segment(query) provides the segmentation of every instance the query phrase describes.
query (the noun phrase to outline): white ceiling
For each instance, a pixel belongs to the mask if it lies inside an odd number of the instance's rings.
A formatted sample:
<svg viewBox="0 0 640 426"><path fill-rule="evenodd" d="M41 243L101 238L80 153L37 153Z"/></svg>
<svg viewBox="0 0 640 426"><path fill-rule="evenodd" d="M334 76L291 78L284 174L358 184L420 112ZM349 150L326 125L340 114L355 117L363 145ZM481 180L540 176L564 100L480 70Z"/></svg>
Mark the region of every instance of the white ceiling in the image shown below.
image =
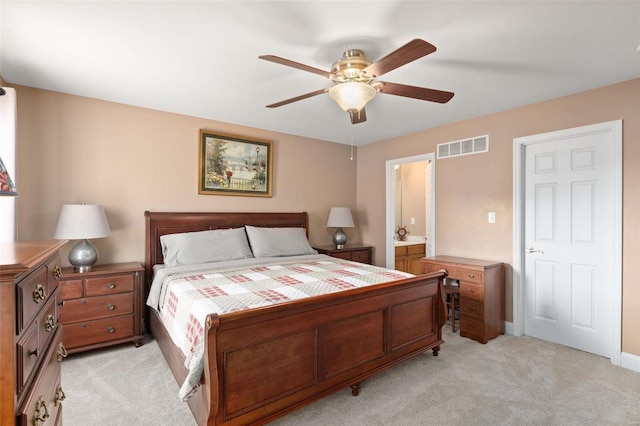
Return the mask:
<svg viewBox="0 0 640 426"><path fill-rule="evenodd" d="M337 142L360 145L640 77L640 1L310 1L20 1L0 0L0 75L10 83ZM454 97L447 105L379 94L367 105L367 122L351 126L348 115L326 93L272 110L265 105L331 86L330 81L318 75L258 59L259 55L272 54L328 71L347 48L361 48L374 61L417 37L436 45L438 51L386 74L383 80L455 92Z"/></svg>

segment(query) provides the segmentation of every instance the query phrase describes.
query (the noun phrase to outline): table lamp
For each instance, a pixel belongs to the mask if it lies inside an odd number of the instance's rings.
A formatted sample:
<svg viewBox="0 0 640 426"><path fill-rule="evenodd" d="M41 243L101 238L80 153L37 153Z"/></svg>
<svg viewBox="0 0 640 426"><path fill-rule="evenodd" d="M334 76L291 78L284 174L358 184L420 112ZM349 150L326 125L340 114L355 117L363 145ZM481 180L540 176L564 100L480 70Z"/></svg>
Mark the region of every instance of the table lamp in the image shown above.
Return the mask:
<svg viewBox="0 0 640 426"><path fill-rule="evenodd" d="M81 240L69 251L69 261L76 272L88 272L96 262L98 257L98 252L96 248L88 239L106 237L110 235L110 230L103 207L99 205L75 204L63 205L54 235L54 238L58 239Z"/></svg>
<svg viewBox="0 0 640 426"><path fill-rule="evenodd" d="M352 217L350 209L347 207L333 207L330 212L326 227L338 227L333 236L333 241L337 249L343 249L347 241L347 237L342 228L347 227L354 227L354 223Z"/></svg>

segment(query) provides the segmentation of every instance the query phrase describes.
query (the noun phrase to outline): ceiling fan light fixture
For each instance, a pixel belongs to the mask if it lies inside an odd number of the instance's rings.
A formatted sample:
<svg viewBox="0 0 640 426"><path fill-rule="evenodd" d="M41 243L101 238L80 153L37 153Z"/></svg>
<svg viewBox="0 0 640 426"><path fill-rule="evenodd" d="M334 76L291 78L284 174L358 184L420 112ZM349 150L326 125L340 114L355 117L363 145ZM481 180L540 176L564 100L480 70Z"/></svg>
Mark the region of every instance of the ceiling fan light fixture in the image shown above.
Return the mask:
<svg viewBox="0 0 640 426"><path fill-rule="evenodd" d="M346 82L335 85L329 90L329 94L332 99L337 102L340 107L345 111L358 111L365 107L365 105L376 95L376 89L367 83L357 82Z"/></svg>

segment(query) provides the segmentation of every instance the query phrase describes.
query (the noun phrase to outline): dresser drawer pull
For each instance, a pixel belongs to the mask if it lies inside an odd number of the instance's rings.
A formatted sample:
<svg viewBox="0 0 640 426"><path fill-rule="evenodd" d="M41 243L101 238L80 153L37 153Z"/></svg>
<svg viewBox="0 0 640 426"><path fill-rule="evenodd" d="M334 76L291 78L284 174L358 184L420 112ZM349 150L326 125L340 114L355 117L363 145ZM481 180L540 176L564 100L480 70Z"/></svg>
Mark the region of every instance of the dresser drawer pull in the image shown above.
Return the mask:
<svg viewBox="0 0 640 426"><path fill-rule="evenodd" d="M62 274L61 268L59 266L55 266L52 272L52 275L54 279L58 280Z"/></svg>
<svg viewBox="0 0 640 426"><path fill-rule="evenodd" d="M36 350L29 350L28 352L28 356L30 357L32 356L39 357L39 348L34 349Z"/></svg>
<svg viewBox="0 0 640 426"><path fill-rule="evenodd" d="M107 307L108 310L113 310L115 309L115 305L113 304L108 304Z"/></svg>
<svg viewBox="0 0 640 426"><path fill-rule="evenodd" d="M42 395L36 403L34 414L33 422L35 426L39 426L42 422L43 423L49 418L49 414L46 403Z"/></svg>
<svg viewBox="0 0 640 426"><path fill-rule="evenodd" d="M55 400L54 405L56 406L64 400L65 400L66 396L63 390L62 389L61 385L58 385L58 386L55 393Z"/></svg>
<svg viewBox="0 0 640 426"><path fill-rule="evenodd" d="M63 300L62 300L57 304L60 306L64 306L65 302L64 298Z"/></svg>
<svg viewBox="0 0 640 426"><path fill-rule="evenodd" d="M45 300L47 296L43 285L38 283L33 291L33 301L38 304L41 300Z"/></svg>
<svg viewBox="0 0 640 426"><path fill-rule="evenodd" d="M471 288L470 288L466 290L468 291L466 292L471 293L476 293L476 290Z"/></svg>
<svg viewBox="0 0 640 426"><path fill-rule="evenodd" d="M112 326L108 327L107 331L110 333L114 333L115 331L114 327L110 327Z"/></svg>
<svg viewBox="0 0 640 426"><path fill-rule="evenodd" d="M68 355L67 351L62 342L60 342L58 346L57 353L57 361L60 362Z"/></svg>
<svg viewBox="0 0 640 426"><path fill-rule="evenodd" d="M44 328L46 332L50 332L55 329L57 324L54 316L52 315L47 315L47 317L46 321L44 325Z"/></svg>
<svg viewBox="0 0 640 426"><path fill-rule="evenodd" d="M109 289L113 289L115 288L115 284L113 282L109 282L107 285L107 286Z"/></svg>

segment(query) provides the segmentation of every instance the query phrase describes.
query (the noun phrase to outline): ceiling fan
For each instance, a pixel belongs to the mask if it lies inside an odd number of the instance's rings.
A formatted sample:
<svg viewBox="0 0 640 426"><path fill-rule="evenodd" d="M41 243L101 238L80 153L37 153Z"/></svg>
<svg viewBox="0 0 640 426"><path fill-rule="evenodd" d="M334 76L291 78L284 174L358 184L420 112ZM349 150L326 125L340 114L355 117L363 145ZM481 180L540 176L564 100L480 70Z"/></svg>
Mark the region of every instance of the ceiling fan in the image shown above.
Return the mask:
<svg viewBox="0 0 640 426"><path fill-rule="evenodd" d="M368 59L363 51L358 49L352 49L345 51L342 58L333 63L330 72L273 55L263 55L258 58L323 76L331 80L335 86L314 91L265 106L269 108L275 108L328 92L331 98L335 100L343 110L349 113L352 125L366 121L365 105L378 93L393 95L440 103L447 103L455 94L451 92L376 80L382 75L436 51L436 47L422 39L415 39L373 63Z"/></svg>

